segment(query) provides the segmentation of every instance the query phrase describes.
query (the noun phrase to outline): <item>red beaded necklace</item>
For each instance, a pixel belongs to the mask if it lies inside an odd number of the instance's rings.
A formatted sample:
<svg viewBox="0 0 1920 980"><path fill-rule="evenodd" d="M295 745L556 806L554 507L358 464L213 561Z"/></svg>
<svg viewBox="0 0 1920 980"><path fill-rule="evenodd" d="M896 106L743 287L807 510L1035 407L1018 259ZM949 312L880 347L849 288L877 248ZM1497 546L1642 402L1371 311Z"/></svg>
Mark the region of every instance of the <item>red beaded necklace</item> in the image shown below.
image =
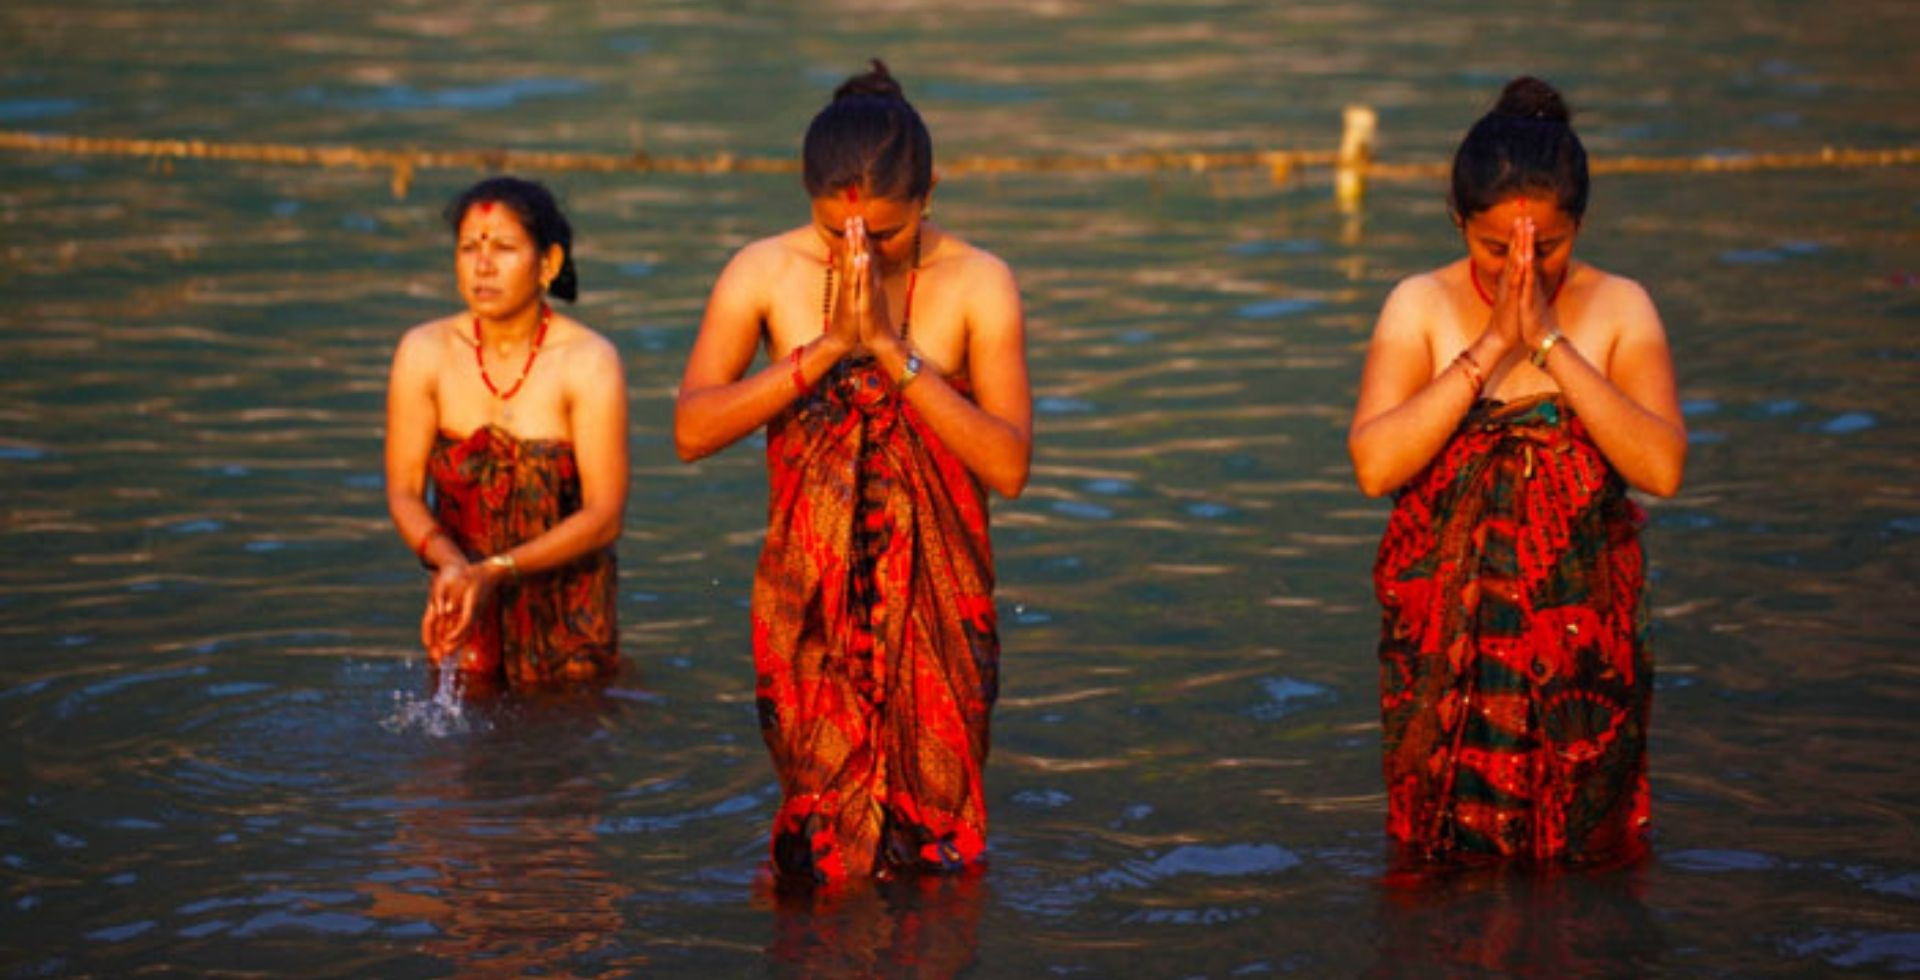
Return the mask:
<svg viewBox="0 0 1920 980"><path fill-rule="evenodd" d="M1470 280L1477 295L1490 307L1496 305L1494 297L1485 289L1477 275L1477 266L1470 262L1469 266ZM1553 288L1550 292L1547 301L1550 306L1557 300L1557 296L1570 276L1570 269Z"/></svg>
<svg viewBox="0 0 1920 980"><path fill-rule="evenodd" d="M530 345L525 363L519 377L503 395L491 380L484 361L484 339L480 317L476 315L473 322L475 337L475 355L481 378L488 391L502 401L510 400L524 384L539 353L551 319L551 309L542 302L540 323Z"/></svg>

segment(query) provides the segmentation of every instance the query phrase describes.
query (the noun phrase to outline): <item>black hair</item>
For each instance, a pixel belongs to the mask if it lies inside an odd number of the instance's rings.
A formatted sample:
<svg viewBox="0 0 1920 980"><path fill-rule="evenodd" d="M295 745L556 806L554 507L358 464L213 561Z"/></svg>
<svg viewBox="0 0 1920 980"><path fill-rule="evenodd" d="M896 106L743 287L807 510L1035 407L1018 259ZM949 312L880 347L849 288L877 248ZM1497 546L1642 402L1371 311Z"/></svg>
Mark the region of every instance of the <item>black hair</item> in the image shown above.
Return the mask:
<svg viewBox="0 0 1920 980"><path fill-rule="evenodd" d="M815 116L806 133L803 149L803 184L810 197L818 197L849 187L865 186L872 195L910 201L922 198L932 189L932 142L927 127L883 62L874 58L869 71L850 77L837 88L832 101Z"/></svg>
<svg viewBox="0 0 1920 980"><path fill-rule="evenodd" d="M1570 123L1571 112L1557 89L1534 76L1520 76L1507 83L1497 104L1472 127L1456 151L1452 169L1449 205L1456 218L1463 221L1518 193L1544 193L1552 196L1561 210L1578 223L1584 215L1590 193L1587 153Z"/></svg>
<svg viewBox="0 0 1920 980"><path fill-rule="evenodd" d="M547 288L547 293L572 303L577 297L578 279L571 252L572 230L552 193L540 183L510 176L495 176L474 184L449 203L443 215L457 238L460 225L471 207L481 202L496 202L509 208L534 241L539 253L544 254L551 245L559 245L563 254L562 267Z"/></svg>

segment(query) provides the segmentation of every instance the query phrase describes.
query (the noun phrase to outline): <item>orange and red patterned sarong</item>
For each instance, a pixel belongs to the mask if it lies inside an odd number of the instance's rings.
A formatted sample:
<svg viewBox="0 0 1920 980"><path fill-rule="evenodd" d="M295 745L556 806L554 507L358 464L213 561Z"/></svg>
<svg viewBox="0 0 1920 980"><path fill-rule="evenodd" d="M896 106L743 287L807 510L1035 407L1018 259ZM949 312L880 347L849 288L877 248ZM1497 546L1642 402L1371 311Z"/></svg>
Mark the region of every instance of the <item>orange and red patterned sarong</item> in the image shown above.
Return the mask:
<svg viewBox="0 0 1920 980"><path fill-rule="evenodd" d="M981 485L909 406L871 359L842 363L768 425L769 525L751 599L759 720L784 792L771 837L774 868L783 881L820 882L914 870L960 870L981 861L985 850L986 812L981 773L988 752L990 711L996 697L999 653L986 503Z"/></svg>
<svg viewBox="0 0 1920 980"><path fill-rule="evenodd" d="M1389 834L1414 861L1449 860L1479 854L1536 861L1627 861L1642 852L1649 813L1645 744L1653 678L1643 615L1644 561L1638 534L1644 517L1581 423L1556 395L1505 403L1483 401L1475 406L1435 460L1400 492L1379 552L1374 581L1384 615L1380 645L1383 736Z"/></svg>
<svg viewBox="0 0 1920 980"><path fill-rule="evenodd" d="M610 677L618 670L615 549L609 547L578 558L567 565L501 586L493 604L476 616L460 667L471 692L562 688ZM548 530L582 507L577 461L570 442L555 440L522 440L499 428L486 425L462 439L441 433L427 461L433 508L439 524L472 561L503 552Z"/></svg>

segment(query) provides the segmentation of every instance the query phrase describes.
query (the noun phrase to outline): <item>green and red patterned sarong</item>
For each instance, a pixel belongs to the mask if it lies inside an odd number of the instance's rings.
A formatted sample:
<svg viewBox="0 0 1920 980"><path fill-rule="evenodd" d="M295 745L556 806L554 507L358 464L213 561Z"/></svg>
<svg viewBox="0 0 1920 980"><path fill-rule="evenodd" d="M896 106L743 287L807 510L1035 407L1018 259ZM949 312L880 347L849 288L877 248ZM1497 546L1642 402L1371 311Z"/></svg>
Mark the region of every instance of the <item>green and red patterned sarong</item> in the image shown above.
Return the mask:
<svg viewBox="0 0 1920 980"><path fill-rule="evenodd" d="M1478 854L1540 862L1628 861L1642 852L1649 813L1645 745L1653 679L1643 611L1644 561L1638 533L1645 517L1572 411L1556 396L1546 394L1508 404L1477 403L1435 460L1399 492L1375 566L1375 587L1384 614L1380 647L1383 738L1389 834L1412 861L1452 860Z"/></svg>
<svg viewBox="0 0 1920 980"><path fill-rule="evenodd" d="M784 792L770 843L774 868L783 881L820 882L913 870L958 870L979 862L985 850L986 810L982 784L999 656L986 502L981 485L901 397L871 358L842 363L768 425L769 525L751 599L759 720Z"/></svg>
<svg viewBox="0 0 1920 980"><path fill-rule="evenodd" d="M491 606L476 617L461 668L473 690L554 688L609 677L617 670L616 569L613 549L609 546L561 567L501 586ZM440 526L473 562L497 554L542 534L582 506L577 463L570 443L559 440L520 440L498 427L486 426L461 439L441 433L427 461L433 509Z"/></svg>

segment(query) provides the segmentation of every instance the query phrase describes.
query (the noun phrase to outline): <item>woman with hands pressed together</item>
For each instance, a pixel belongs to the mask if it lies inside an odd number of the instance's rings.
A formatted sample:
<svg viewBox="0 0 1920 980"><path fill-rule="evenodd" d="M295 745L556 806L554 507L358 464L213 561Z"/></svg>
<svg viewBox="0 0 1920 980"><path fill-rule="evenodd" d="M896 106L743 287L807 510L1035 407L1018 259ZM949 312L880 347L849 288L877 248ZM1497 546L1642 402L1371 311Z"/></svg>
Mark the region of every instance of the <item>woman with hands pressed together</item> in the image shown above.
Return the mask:
<svg viewBox="0 0 1920 980"><path fill-rule="evenodd" d="M495 177L468 188L445 212L455 235L457 280L466 311L415 326L401 340L393 360L388 395L386 470L389 511L401 537L433 572L421 637L437 669L456 671L469 691L536 688L605 679L618 668L614 544L620 535L628 482L626 389L618 353L610 342L572 317L555 314L543 299L547 293L571 301L577 293L568 222L544 186L510 177Z"/></svg>
<svg viewBox="0 0 1920 980"><path fill-rule="evenodd" d="M1466 258L1401 282L1386 302L1369 348L1348 443L1358 481L1365 493L1397 495L1374 572L1381 607L1382 717L1389 832L1405 859L1450 861L1476 854L1531 860L1608 861L1637 857L1649 817L1645 750L1653 664L1646 645L1641 514L1626 488L1666 497L1679 489L1687 444L1665 332L1652 302L1640 285L1572 259L1589 189L1585 154L1558 91L1535 78L1510 81L1497 106L1473 127L1455 155L1450 206L1467 248Z"/></svg>
<svg viewBox="0 0 1920 980"><path fill-rule="evenodd" d="M746 246L726 266L712 292L678 395L674 435L683 460L702 459L765 425L770 482L769 525L752 592L752 629L760 723L784 791L772 836L773 868L783 883L973 867L984 856L986 824L982 779L999 659L986 489L1014 498L1027 482L1032 416L1019 294L1006 264L935 225L926 214L934 186L930 135L886 67L876 60L871 71L847 80L809 126L802 156L811 223ZM770 364L750 371L762 344Z"/></svg>

